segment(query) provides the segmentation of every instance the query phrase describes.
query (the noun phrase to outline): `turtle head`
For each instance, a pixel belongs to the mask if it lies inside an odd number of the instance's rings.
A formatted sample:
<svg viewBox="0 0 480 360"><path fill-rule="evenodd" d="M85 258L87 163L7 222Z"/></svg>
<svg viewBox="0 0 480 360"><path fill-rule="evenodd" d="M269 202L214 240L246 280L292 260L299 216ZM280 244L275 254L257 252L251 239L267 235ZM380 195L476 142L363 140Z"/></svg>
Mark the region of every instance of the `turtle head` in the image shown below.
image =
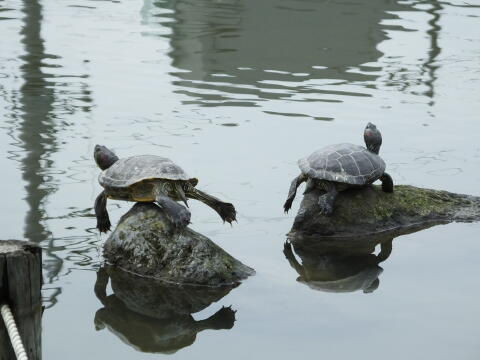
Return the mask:
<svg viewBox="0 0 480 360"><path fill-rule="evenodd" d="M378 154L382 143L382 137L380 132L376 127L375 125L369 122L366 127L364 133L364 138L367 149L372 152L376 154Z"/></svg>
<svg viewBox="0 0 480 360"><path fill-rule="evenodd" d="M114 152L110 150L106 147L101 145L96 145L94 149L94 158L98 166L103 170L107 169L114 163L119 159L115 154Z"/></svg>

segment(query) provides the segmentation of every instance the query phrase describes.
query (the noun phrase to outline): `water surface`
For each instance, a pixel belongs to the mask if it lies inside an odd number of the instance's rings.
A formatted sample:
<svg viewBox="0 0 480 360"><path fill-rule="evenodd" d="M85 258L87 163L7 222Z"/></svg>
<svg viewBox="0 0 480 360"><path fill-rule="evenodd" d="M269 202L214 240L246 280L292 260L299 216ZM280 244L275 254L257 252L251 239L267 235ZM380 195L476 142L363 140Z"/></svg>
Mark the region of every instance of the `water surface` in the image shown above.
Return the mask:
<svg viewBox="0 0 480 360"><path fill-rule="evenodd" d="M298 174L296 160L329 143L343 142L362 143L362 131L368 120L378 125L384 137L381 153L395 182L478 195L480 156L478 115L480 108L480 73L477 66L480 53L480 3L461 2L377 0L333 1L291 0L200 1L170 0L120 1L66 0L36 1L4 0L0 2L0 140L3 195L0 211L1 237L34 241L44 248L44 281L43 352L46 359L124 358L221 359L314 357L388 359L421 358L476 359L480 352L478 325L479 306L478 224L450 224L395 238L389 257L368 272L369 284L352 286L341 292L308 286L284 255L284 241L300 201L287 216L281 211L291 179ZM224 226L211 209L191 201L193 227L257 270L257 275L204 308L165 322L124 315L146 332L144 345L134 342L111 317L101 326L97 313L116 314L117 295L108 284L105 294L113 305L110 309L94 291L98 270L102 268L101 247L106 237L96 232L92 206L100 189L92 153L96 142L113 148L119 156L148 153L169 157L200 179L200 188L237 205L239 224ZM179 334L231 304L237 320L231 329L205 329L177 343ZM113 201L108 206L114 223L132 205ZM172 339L168 347L154 347L154 334ZM301 265L302 254L294 254Z"/></svg>

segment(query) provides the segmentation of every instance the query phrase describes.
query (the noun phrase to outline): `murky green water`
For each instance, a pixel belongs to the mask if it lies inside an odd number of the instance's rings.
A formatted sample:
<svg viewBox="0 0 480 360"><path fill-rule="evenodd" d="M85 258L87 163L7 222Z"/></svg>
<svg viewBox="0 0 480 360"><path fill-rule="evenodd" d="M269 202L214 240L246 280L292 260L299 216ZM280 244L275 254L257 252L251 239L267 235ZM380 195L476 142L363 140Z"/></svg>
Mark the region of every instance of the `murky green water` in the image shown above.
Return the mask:
<svg viewBox="0 0 480 360"><path fill-rule="evenodd" d="M479 112L480 108L480 4L477 0L465 2L370 0L339 1L289 0L180 0L110 1L66 0L0 0L0 133L2 200L0 208L1 239L29 239L44 247L44 281L43 351L45 359L141 359L165 357L183 359L222 359L314 357L376 359L477 359L480 353L478 321L480 314L479 224L455 224L439 226L395 239L392 252L384 262L366 271L362 261L342 260L340 269L349 274L369 273L340 291L305 283L283 254L283 244L295 212L285 216L282 209L290 181L298 172L295 160L326 144L341 142L362 143L362 130L368 120L377 124L385 137L381 153L395 182L478 195L480 180ZM217 300L206 308L156 321L132 314L118 305L110 286L102 298L93 292L105 237L96 233L92 205L100 189L91 151L97 142L114 148L119 156L148 153L169 157L200 179L202 188L237 205L239 223L232 228L221 224L215 212L201 204L191 203L193 227L257 270L257 275ZM197 325L228 304L237 311L236 321L230 330ZM114 222L132 205L112 201L108 207ZM304 265L316 260L304 259Z"/></svg>

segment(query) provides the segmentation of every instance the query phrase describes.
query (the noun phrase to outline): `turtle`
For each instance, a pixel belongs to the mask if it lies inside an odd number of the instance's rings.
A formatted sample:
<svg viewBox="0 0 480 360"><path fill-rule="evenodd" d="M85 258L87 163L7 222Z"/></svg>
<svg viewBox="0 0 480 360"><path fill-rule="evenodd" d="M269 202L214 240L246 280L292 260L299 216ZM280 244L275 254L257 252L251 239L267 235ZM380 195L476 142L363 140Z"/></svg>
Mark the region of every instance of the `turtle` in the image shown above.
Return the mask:
<svg viewBox="0 0 480 360"><path fill-rule="evenodd" d="M287 199L284 205L284 211L288 212L295 197L298 186L303 182L307 182L304 194L318 188L324 192L319 198L320 214L328 216L333 214L335 200L339 192L352 187L366 186L379 179L382 181L382 190L388 193L393 193L393 181L390 175L385 172L386 165L383 159L378 155L383 140L380 132L375 125L369 122L364 131L364 140L367 147L346 143L336 144L325 147L314 152L309 156L298 161L301 172L291 183Z"/></svg>
<svg viewBox="0 0 480 360"><path fill-rule="evenodd" d="M187 198L196 199L206 204L218 213L224 222L231 223L236 220L236 211L234 205L222 201L194 187L199 183L197 178L189 177L182 168L169 159L154 155L138 155L119 159L113 151L102 145L96 145L94 149L94 159L102 171L97 179L104 189L96 198L94 207L97 220L97 229L101 232L106 232L110 230L111 225L106 207L107 198L112 199L139 202L156 202L163 210L173 225L173 230L181 230L189 224L191 215L188 209ZM187 207L176 202L181 200Z"/></svg>

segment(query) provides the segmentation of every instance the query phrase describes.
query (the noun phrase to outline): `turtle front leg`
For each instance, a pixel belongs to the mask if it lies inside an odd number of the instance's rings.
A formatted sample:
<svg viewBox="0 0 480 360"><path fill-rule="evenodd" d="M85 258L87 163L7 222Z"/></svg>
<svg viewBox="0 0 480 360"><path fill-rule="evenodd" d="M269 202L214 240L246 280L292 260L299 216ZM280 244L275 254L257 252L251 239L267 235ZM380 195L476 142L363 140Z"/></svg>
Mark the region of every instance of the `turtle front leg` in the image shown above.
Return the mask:
<svg viewBox="0 0 480 360"><path fill-rule="evenodd" d="M105 300L107 299L107 287L109 280L109 275L106 268L103 266L98 270L97 274L97 278L94 287L94 292L97 297L102 303L103 304L105 304Z"/></svg>
<svg viewBox="0 0 480 360"><path fill-rule="evenodd" d="M302 182L306 181L307 177L302 173L294 179L291 183L287 199L284 204L284 210L287 214L290 209L294 199L296 195L296 192L298 187Z"/></svg>
<svg viewBox="0 0 480 360"><path fill-rule="evenodd" d="M338 194L335 184L326 180L322 185L322 186L326 193L320 196L319 199L320 214L328 216L332 215L334 203Z"/></svg>
<svg viewBox="0 0 480 360"><path fill-rule="evenodd" d="M232 310L231 306L226 307L224 306L214 314L208 318L200 321L196 322L197 331L201 331L207 329L217 330L222 329L230 329L234 326L235 320L235 316L236 310Z"/></svg>
<svg viewBox="0 0 480 360"><path fill-rule="evenodd" d="M179 204L163 193L160 187L156 186L154 190L155 194L155 198L157 203L164 211L167 217L176 229L180 230L185 228L190 222L191 214L189 210L185 207Z"/></svg>
<svg viewBox="0 0 480 360"><path fill-rule="evenodd" d="M391 239L388 241L380 244L380 251L377 256L377 264L386 260L391 255L392 249L392 245L393 239Z"/></svg>
<svg viewBox="0 0 480 360"><path fill-rule="evenodd" d="M380 179L382 183L382 190L385 192L389 193L393 193L393 181L391 177L388 173L385 172L380 178Z"/></svg>
<svg viewBox="0 0 480 360"><path fill-rule="evenodd" d="M236 221L236 212L235 208L233 204L224 202L215 197L208 194L192 187L187 191L187 196L194 199L198 200L202 202L217 212L224 222L233 223L231 222Z"/></svg>
<svg viewBox="0 0 480 360"><path fill-rule="evenodd" d="M97 229L101 232L106 232L110 230L111 226L109 217L106 206L107 201L107 197L104 190L96 197L94 208L96 216L97 222Z"/></svg>

